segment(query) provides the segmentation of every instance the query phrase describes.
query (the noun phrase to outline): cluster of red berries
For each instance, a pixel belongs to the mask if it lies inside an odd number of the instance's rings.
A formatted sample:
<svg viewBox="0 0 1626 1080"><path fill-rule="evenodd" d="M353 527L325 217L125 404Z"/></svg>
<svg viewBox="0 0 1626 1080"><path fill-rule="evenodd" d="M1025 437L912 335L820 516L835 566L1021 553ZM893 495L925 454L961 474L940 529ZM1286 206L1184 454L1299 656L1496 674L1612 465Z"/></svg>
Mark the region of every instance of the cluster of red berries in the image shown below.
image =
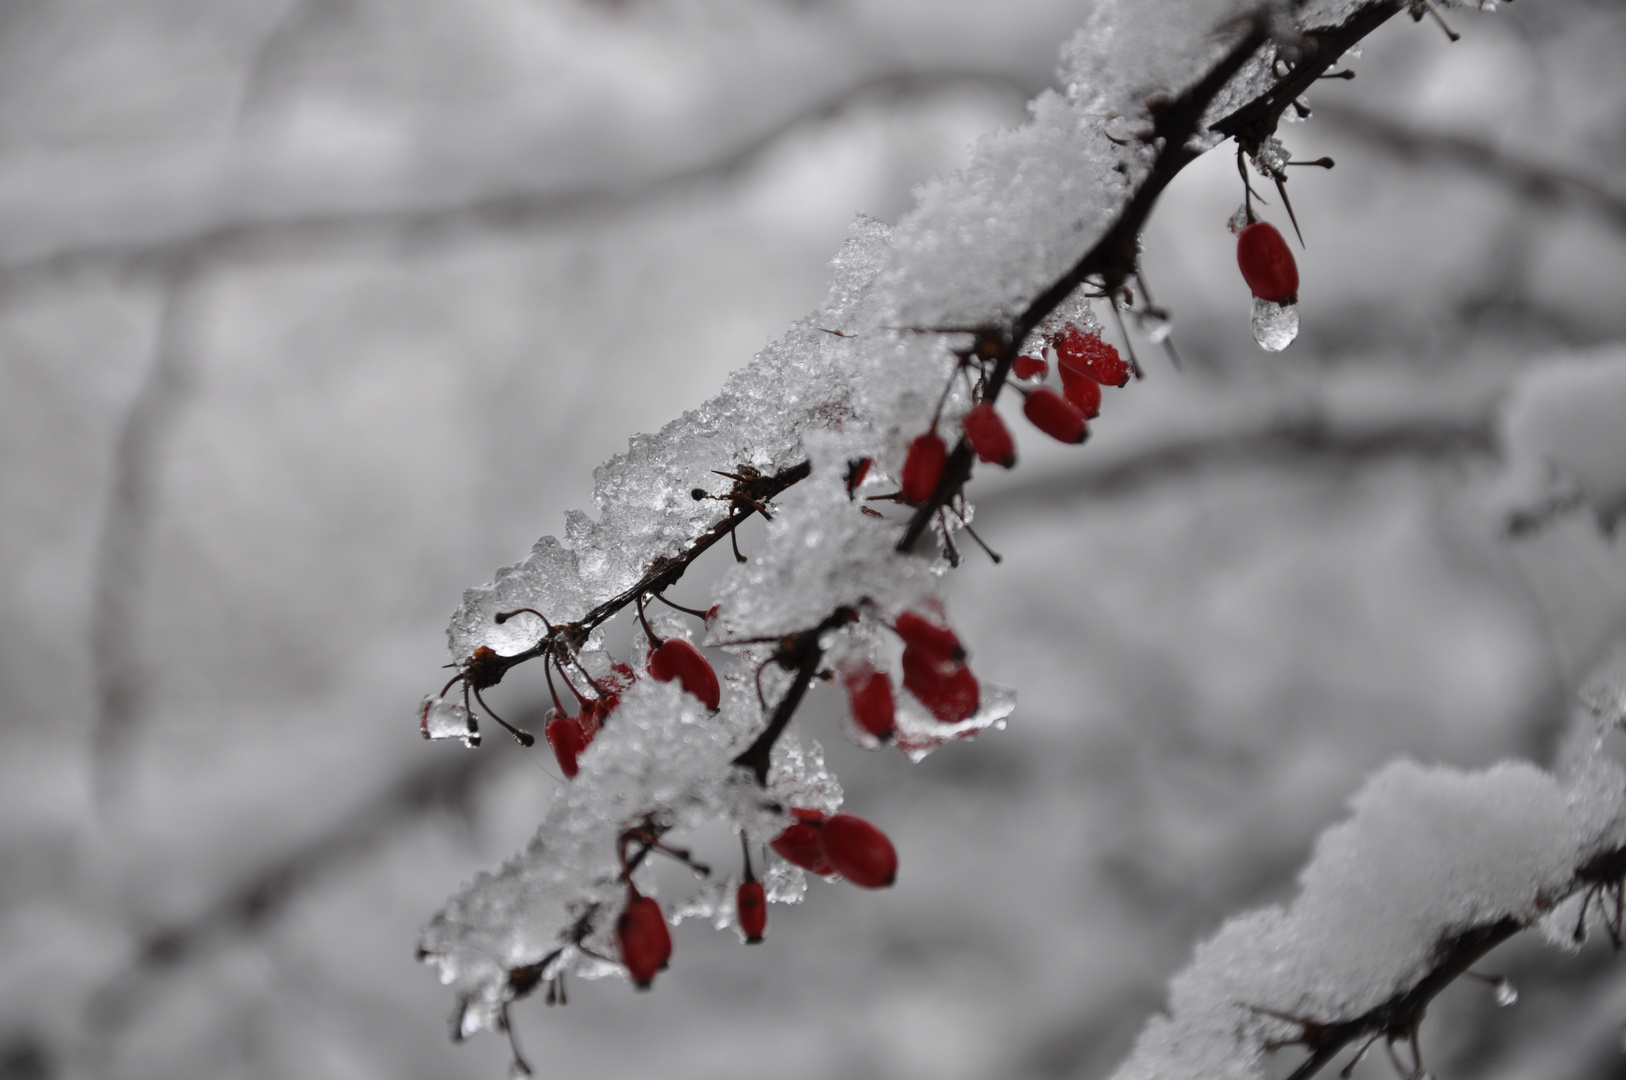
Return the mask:
<svg viewBox="0 0 1626 1080"><path fill-rule="evenodd" d="M1132 371L1113 346L1095 333L1086 333L1070 322L1051 342L1063 388L1060 394L1044 385L1025 390L1024 414L1035 427L1063 443L1082 443L1088 435L1087 421L1099 414L1102 386L1126 386ZM948 446L934 428L914 439L909 446L901 474L900 493L903 501L916 505L928 502L938 487L948 457ZM1009 468L1017 462L1016 444L1010 432L990 401L976 404L961 420L966 438L980 461ZM1024 355L1016 357L1011 370L1018 380L1043 382L1050 367L1044 358Z"/></svg>
<svg viewBox="0 0 1626 1080"><path fill-rule="evenodd" d="M1268 302L1283 305L1296 303L1299 281L1296 262L1285 240L1275 227L1266 222L1253 222L1242 228L1238 235L1237 257L1240 270L1253 295Z"/></svg>
<svg viewBox="0 0 1626 1080"><path fill-rule="evenodd" d="M769 846L786 861L825 877L838 875L858 886L874 889L890 886L895 880L898 862L896 851L886 835L869 822L850 814L829 815L812 809L792 809L793 822ZM629 881L627 901L616 922L615 935L620 957L637 989L648 989L657 973L668 966L673 948L666 919L655 899L641 895ZM761 943L766 933L767 901L765 888L753 873L747 853L745 879L736 890L736 914L747 944Z"/></svg>
<svg viewBox="0 0 1626 1080"><path fill-rule="evenodd" d="M619 703L622 695L638 676L626 664L614 663L610 678L595 681L598 698L587 698L577 691L568 677L565 681L579 701L580 711L575 715L567 715L557 704L544 728L544 734L565 777L572 778L579 772L578 757L593 740L602 724ZM658 681L678 681L683 690L698 698L708 709L715 711L720 706L720 684L715 672L700 650L687 640L668 637L648 653L646 669L650 677Z"/></svg>
<svg viewBox="0 0 1626 1080"><path fill-rule="evenodd" d="M893 885L899 863L895 849L884 833L866 820L850 814L827 815L817 809L792 809L793 821L769 846L788 862L822 876L838 875L862 888L877 889Z"/></svg>
<svg viewBox="0 0 1626 1080"><path fill-rule="evenodd" d="M907 612L899 616L892 626L904 643L902 665L904 687L941 722L950 724L962 722L975 714L980 705L980 685L966 664L966 651L951 629L917 612ZM880 740L888 740L896 733L896 707L889 675L864 660L843 665L841 671L853 719L859 727Z"/></svg>

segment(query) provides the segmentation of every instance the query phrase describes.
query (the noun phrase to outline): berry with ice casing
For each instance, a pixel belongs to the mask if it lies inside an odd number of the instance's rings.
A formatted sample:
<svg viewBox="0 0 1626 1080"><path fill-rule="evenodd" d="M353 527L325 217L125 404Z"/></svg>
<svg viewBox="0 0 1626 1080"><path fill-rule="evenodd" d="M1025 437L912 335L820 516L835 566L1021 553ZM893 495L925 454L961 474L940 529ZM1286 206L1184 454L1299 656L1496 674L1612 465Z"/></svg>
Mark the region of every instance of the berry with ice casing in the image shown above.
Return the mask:
<svg viewBox="0 0 1626 1080"><path fill-rule="evenodd" d="M947 457L947 448L943 439L934 432L928 432L915 438L910 444L902 470L901 483L901 492L905 501L914 504L927 503L937 486Z"/></svg>
<svg viewBox="0 0 1626 1080"><path fill-rule="evenodd" d="M1044 379L1048 373L1048 363L1043 358L1027 355L1019 355L1013 360L1012 371L1013 376L1019 379Z"/></svg>
<svg viewBox="0 0 1626 1080"><path fill-rule="evenodd" d="M894 629L908 648L945 661L958 662L964 659L966 652L953 630L916 612L908 611L899 615L894 623Z"/></svg>
<svg viewBox="0 0 1626 1080"><path fill-rule="evenodd" d="M697 698L711 710L717 710L720 703L720 685L714 670L697 648L689 642L680 638L669 638L651 652L647 666L652 678L664 682L676 679L684 690Z"/></svg>
<svg viewBox="0 0 1626 1080"><path fill-rule="evenodd" d="M1072 373L1064 369L1062 377L1063 385L1063 396L1081 412L1088 420L1098 416L1102 399L1101 384L1094 379L1084 375Z"/></svg>
<svg viewBox="0 0 1626 1080"><path fill-rule="evenodd" d="M1285 240L1275 227L1266 222L1256 222L1245 226L1238 235L1237 257L1240 270L1253 295L1268 302L1282 305L1296 303L1299 284L1299 276L1294 258Z"/></svg>
<svg viewBox="0 0 1626 1080"><path fill-rule="evenodd" d="M641 990L649 988L655 975L667 966L671 953L671 939L665 918L658 904L653 898L642 896L630 888L628 903L616 921L616 938L622 961L636 987Z"/></svg>
<svg viewBox="0 0 1626 1080"><path fill-rule="evenodd" d="M1064 443L1077 444L1086 440L1088 432L1085 414L1076 406L1048 387L1042 386L1027 393L1023 411L1028 420L1043 432Z"/></svg>
<svg viewBox="0 0 1626 1080"><path fill-rule="evenodd" d="M896 876L898 861L895 849L883 832L865 820L850 814L836 814L822 823L818 830L821 846L829 862L840 875L859 887L874 889L892 885Z"/></svg>
<svg viewBox="0 0 1626 1080"><path fill-rule="evenodd" d="M579 770L577 758L589 742L580 719L574 716L557 716L547 722L544 728L545 739L553 750L558 764L567 779L575 778Z"/></svg>
<svg viewBox="0 0 1626 1080"><path fill-rule="evenodd" d="M793 808L792 813L796 820L768 845L779 856L794 865L822 876L829 876L835 872L820 843L820 827L827 817L818 811Z"/></svg>
<svg viewBox="0 0 1626 1080"><path fill-rule="evenodd" d="M949 661L906 646L902 659L904 687L942 723L958 723L974 716L980 704L980 685L964 662Z"/></svg>
<svg viewBox="0 0 1626 1080"><path fill-rule="evenodd" d="M866 661L842 667L843 681L848 694L851 714L860 728L879 739L888 740L895 732L895 703L888 674L877 670Z"/></svg>
<svg viewBox="0 0 1626 1080"><path fill-rule="evenodd" d="M981 402L970 410L961 421L967 438L981 462L998 464L1008 469L1016 465L1017 455L1013 438L991 403Z"/></svg>
<svg viewBox="0 0 1626 1080"><path fill-rule="evenodd" d="M741 883L736 893L736 910L739 924L748 944L760 943L764 937L767 920L767 904L764 885L758 880L748 880Z"/></svg>
<svg viewBox="0 0 1626 1080"><path fill-rule="evenodd" d="M1104 342L1098 334L1087 334L1071 323L1067 323L1055 343L1059 371L1065 383L1069 374L1088 376L1100 384L1121 387L1127 385L1130 375L1130 367L1112 344Z"/></svg>

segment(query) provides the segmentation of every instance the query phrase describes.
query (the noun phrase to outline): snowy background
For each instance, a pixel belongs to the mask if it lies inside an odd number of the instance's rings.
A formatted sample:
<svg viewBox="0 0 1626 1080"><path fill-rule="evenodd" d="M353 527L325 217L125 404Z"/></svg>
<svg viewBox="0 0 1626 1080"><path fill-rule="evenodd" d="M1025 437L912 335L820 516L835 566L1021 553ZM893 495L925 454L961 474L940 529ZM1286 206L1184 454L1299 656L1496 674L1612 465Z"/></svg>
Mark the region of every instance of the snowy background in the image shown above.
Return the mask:
<svg viewBox="0 0 1626 1080"><path fill-rule="evenodd" d="M492 737L478 753L419 739L412 713L445 662L443 626L458 597L589 500L593 465L715 391L725 374L822 299L827 265L856 211L895 220L925 177L956 167L979 134L1019 123L1087 2L568 0L21 3L0 7L0 862L0 1077L501 1077L508 1057L501 1041L447 1042L448 995L411 955L420 925L463 880L524 843L554 784L551 761ZM1082 451L1024 441L1021 469L975 481L980 529L1007 562L969 561L950 584L950 609L981 675L1020 690L1011 727L912 766L843 743L834 691L818 693L798 724L829 751L854 809L888 829L904 860L898 887L882 895L815 883L802 908L775 908L761 948L686 922L655 993L577 981L568 1010L523 1003L514 1022L542 1075L612 1077L1101 1077L1120 1059L1174 971L1227 914L1291 894L1295 872L1369 770L1397 755L1473 768L1513 755L1548 763L1575 683L1626 620L1626 549L1583 507L1510 535L1509 522L1545 497L1543 464L1512 451L1540 442L1543 386L1620 385L1626 366L1626 11L1606 0L1531 0L1492 16L1456 15L1464 42L1399 19L1367 42L1355 81L1321 84L1314 120L1282 132L1297 157L1334 156L1336 170L1296 172L1304 332L1280 357L1254 347L1227 219L1240 199L1233 161L1223 150L1186 171L1152 218L1144 261L1189 372L1148 347L1149 380L1119 393ZM1573 959L1521 940L1492 959L1522 990L1511 1010L1473 981L1446 993L1423 1037L1441 1076L1557 1079L1625 1075L1626 972L1598 942ZM534 726L546 690L521 670L492 701ZM698 571L676 595L704 596Z"/></svg>

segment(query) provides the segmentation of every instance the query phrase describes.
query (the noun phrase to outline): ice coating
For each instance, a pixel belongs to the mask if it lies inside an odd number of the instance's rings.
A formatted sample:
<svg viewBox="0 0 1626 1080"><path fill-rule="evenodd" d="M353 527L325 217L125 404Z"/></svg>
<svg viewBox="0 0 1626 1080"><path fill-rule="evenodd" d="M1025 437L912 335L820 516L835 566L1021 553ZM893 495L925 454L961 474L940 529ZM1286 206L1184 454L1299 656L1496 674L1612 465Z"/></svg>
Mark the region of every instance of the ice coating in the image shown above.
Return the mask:
<svg viewBox="0 0 1626 1080"><path fill-rule="evenodd" d="M1296 302L1278 303L1255 297L1252 302L1251 328L1255 339L1262 349L1271 352L1282 352L1296 339L1299 328L1299 314Z"/></svg>
<svg viewBox="0 0 1626 1080"><path fill-rule="evenodd" d="M509 972L551 959L545 978L563 970L594 979L620 971L574 946L581 945L603 956L617 955L610 931L625 894L616 844L623 831L649 820L677 830L717 817L737 824L754 843L765 843L785 827L787 804L833 811L840 806L841 789L823 767L822 755L788 738L778 747L765 791L746 771L729 766L744 728L756 723L754 700L736 692L715 715L673 684L640 679L623 696L621 704L579 760L580 771L573 782L560 790L528 848L493 872L480 875L449 902L422 933L420 951L459 996L459 1033L498 1029L500 1008L513 997ZM795 898L794 883L776 879L769 898L783 902ZM591 931L578 942L573 936L579 924ZM649 894L653 886L639 877L639 889Z"/></svg>
<svg viewBox="0 0 1626 1080"><path fill-rule="evenodd" d="M1192 965L1170 982L1169 1013L1148 1023L1117 1080L1170 1080L1217 1076L1242 1080L1259 1079L1267 1041L1291 1041L1303 1033L1294 1017L1329 1023L1355 1019L1416 986L1437 959L1439 946L1457 933L1508 919L1531 926L1578 889L1577 870L1601 851L1626 846L1626 784L1618 766L1595 758L1565 780L1527 763L1507 762L1473 773L1401 760L1375 773L1352 801L1352 818L1322 834L1292 905L1264 909L1233 920L1197 949ZM1548 923L1575 925L1575 907L1561 904Z"/></svg>
<svg viewBox="0 0 1626 1080"><path fill-rule="evenodd" d="M454 662L466 665L482 646L507 657L535 647L543 631L534 615L496 624L497 612L533 607L556 625L581 620L717 525L726 504L690 497L693 488L726 495L729 483L712 471L752 468L768 476L807 460L809 477L775 497L765 540L724 577L707 640L720 644L809 630L845 604L860 615L819 641L828 662L845 653L874 656L897 647L880 630L898 611L932 603L944 562L932 556L899 556L894 550L906 509L876 521L844 489L848 461L870 457L878 493L896 481L908 442L938 418L950 433L971 403L953 352L969 339L949 329L1008 319L1022 311L1101 237L1147 174L1158 148L1147 139L1154 103L1180 90L1242 39L1260 6L1250 0L1116 0L1101 4L1068 49L1061 72L1066 92L1044 92L1031 104L1029 123L982 139L964 170L921 187L917 206L895 226L860 217L835 260L825 303L729 378L717 396L652 434L640 435L595 473L594 511L569 513L562 538L543 537L525 559L466 595L447 632ZM732 762L767 722L749 674L771 647L740 642L715 715L672 683L635 680L579 760L580 773L559 790L528 849L455 896L423 933L422 953L458 995L458 1033L498 1029L503 1006L517 994L515 971L614 975L613 919L627 893L616 841L642 822L679 830L720 818L760 846L784 829L790 807L835 812L843 796L819 754L789 731L775 744L765 789ZM945 726L900 690L897 745L911 757L1004 720L1015 706L1012 692L984 682L976 715ZM1257 94L1271 78L1272 45L1247 65L1208 112L1214 119ZM1267 4L1280 40L1293 36L1287 13L1298 9L1304 26L1334 23L1361 5L1327 1L1305 5ZM770 900L795 902L805 889L805 874L771 855L761 870ZM1099 327L1088 301L1075 294L1039 328ZM727 922L730 895L724 883L704 891L682 912ZM601 674L609 660L593 640L582 663ZM769 667L769 702L788 675Z"/></svg>

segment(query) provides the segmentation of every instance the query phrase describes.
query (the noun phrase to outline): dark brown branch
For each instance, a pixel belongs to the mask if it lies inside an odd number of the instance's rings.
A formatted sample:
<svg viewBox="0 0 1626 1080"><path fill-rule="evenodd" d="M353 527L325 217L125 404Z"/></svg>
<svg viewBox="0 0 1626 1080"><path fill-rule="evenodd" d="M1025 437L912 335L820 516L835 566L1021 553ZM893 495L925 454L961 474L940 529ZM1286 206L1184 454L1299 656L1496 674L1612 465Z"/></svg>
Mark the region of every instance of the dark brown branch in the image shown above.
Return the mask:
<svg viewBox="0 0 1626 1080"><path fill-rule="evenodd" d="M1110 295L1135 273L1138 238L1157 201L1172 179L1203 152L1190 144L1200 129L1202 116L1219 92L1269 39L1264 22L1258 19L1215 67L1171 102L1157 103L1151 109L1154 125L1150 138L1163 144L1148 174L1108 231L1060 278L1035 299L1008 327L991 327L979 332L975 352L994 363L982 396L984 401L996 402L1023 341L1078 288L1093 278ZM1250 152L1274 132L1284 110L1350 47L1402 10L1400 0L1374 0L1337 27L1309 31L1302 37L1300 62L1267 92L1213 125L1209 131L1234 138ZM968 482L973 468L970 444L962 437L952 450L933 496L916 509L896 550L912 552L936 514Z"/></svg>
<svg viewBox="0 0 1626 1080"><path fill-rule="evenodd" d="M772 750L792 718L812 680L817 675L824 651L820 641L824 635L855 620L859 615L853 608L842 606L815 627L787 636L776 651L772 661L793 672L792 682L776 707L767 726L750 747L735 758L732 764L752 771L759 784L765 784Z"/></svg>
<svg viewBox="0 0 1626 1080"><path fill-rule="evenodd" d="M643 578L623 592L593 608L578 621L555 626L529 649L507 656L492 654L481 659L477 670L466 660L464 670L471 684L483 689L499 682L508 669L548 653L556 641L565 644L582 641L592 630L644 596L661 592L677 582L692 563L710 547L729 536L753 514L761 512L754 506L746 506L733 512L696 538L676 556L657 559ZM811 464L805 461L750 482L755 502L765 503L811 474Z"/></svg>

